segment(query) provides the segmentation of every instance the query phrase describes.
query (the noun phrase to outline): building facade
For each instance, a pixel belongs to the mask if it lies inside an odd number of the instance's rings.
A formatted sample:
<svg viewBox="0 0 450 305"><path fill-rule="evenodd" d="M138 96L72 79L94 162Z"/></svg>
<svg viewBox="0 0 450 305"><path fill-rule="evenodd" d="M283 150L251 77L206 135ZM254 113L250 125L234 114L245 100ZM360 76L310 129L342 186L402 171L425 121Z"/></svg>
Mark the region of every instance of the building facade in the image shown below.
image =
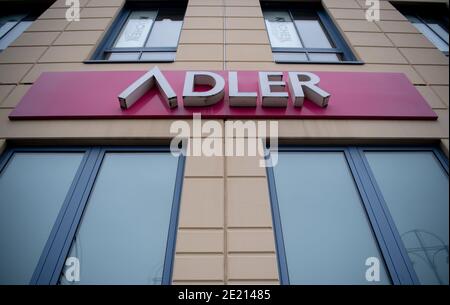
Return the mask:
<svg viewBox="0 0 450 305"><path fill-rule="evenodd" d="M1 245L0 282L4 284L110 283L167 284L448 284L448 171L449 133L448 0L393 1L337 0L307 1L211 0L159 1L89 0L61 1L0 1L0 112L0 225ZM89 117L47 117L14 119L10 114L36 102L35 108L42 110L44 101L60 93L65 78L80 72L103 72L115 79L127 78L124 73L138 71L138 76L156 66L167 75L172 71L309 71L324 79L330 71L337 81L345 73L361 73L361 78L379 73L395 73L407 79L406 90L417 90L436 117L425 119L416 114L406 117L317 117L309 118L257 117L244 119L259 122L271 120L278 122L278 164L272 168L260 167L258 156L172 156L168 148L173 137L171 127L180 117L145 118ZM79 98L91 95L73 81L67 99L81 91ZM212 118L221 127L240 118L232 116ZM79 268L79 278L72 282L64 273L71 268ZM380 81L374 104L383 99L385 84ZM226 151L227 136L217 135L222 151ZM45 75L54 75L55 86L45 82ZM356 93L351 105L364 103ZM192 117L183 119L193 128ZM76 74L81 83L86 74ZM398 91L398 102L406 98ZM332 98L326 111L332 111Z"/></svg>

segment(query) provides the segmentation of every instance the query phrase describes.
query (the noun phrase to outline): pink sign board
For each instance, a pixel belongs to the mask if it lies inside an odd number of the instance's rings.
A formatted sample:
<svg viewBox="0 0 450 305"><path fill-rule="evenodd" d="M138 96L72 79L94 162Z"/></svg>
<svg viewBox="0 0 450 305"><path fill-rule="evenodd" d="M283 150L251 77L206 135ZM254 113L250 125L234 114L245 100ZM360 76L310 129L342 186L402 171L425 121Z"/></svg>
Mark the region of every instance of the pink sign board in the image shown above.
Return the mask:
<svg viewBox="0 0 450 305"><path fill-rule="evenodd" d="M85 72L44 72L29 90L9 116L10 120L39 119L119 119L158 118L163 119L192 118L192 113L201 113L204 118L218 118L287 119L409 119L434 120L438 118L426 101L406 77L399 73L348 72L314 72L320 79L319 87L331 94L327 107L322 108L306 98L302 107L294 107L290 97L285 108L261 107L261 100L258 96L257 107L231 107L228 100L228 71L213 71L225 78L225 94L222 100L211 106L185 107L182 98L186 71L163 71L163 74L175 92L178 98L178 107L170 109L156 87L146 92L130 109L121 109L117 96L147 71L107 71L95 72L87 71ZM240 91L258 92L258 71L238 71L238 85ZM283 75L283 81L288 79L286 71Z"/></svg>

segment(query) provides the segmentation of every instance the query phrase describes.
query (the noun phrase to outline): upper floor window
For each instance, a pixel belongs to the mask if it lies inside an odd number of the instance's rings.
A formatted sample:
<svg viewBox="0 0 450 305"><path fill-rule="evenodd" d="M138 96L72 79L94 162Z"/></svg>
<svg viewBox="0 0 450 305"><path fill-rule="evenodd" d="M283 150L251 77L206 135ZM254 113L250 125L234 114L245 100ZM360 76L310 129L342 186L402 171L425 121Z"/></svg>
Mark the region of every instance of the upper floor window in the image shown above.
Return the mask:
<svg viewBox="0 0 450 305"><path fill-rule="evenodd" d="M26 7L19 7L18 3L11 2L1 3L0 22L0 52L4 50L20 36L32 23L49 5L45 5L41 2L38 4L29 3Z"/></svg>
<svg viewBox="0 0 450 305"><path fill-rule="evenodd" d="M348 47L337 29L321 5L310 3L304 3L300 5L268 3L262 3L263 12L275 62L285 63L298 62L315 62L326 63L349 62L354 62L357 60Z"/></svg>
<svg viewBox="0 0 450 305"><path fill-rule="evenodd" d="M449 25L448 10L445 6L425 5L396 5L397 7L414 26L431 42L441 51L448 56L449 52L449 34L448 29Z"/></svg>
<svg viewBox="0 0 450 305"><path fill-rule="evenodd" d="M147 4L130 2L124 8L116 20L95 54L93 59L98 60L126 62L146 61L155 62L170 62L174 61L186 6L184 2L173 4L169 7L165 2L152 2L151 6Z"/></svg>

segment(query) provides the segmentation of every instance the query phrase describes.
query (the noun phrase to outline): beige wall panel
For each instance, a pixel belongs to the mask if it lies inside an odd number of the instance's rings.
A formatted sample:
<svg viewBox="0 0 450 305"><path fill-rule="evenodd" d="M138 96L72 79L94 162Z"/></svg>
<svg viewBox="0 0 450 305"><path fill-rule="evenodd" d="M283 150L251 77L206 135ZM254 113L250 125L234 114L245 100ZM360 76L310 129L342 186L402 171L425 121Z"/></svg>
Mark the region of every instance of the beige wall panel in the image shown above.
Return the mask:
<svg viewBox="0 0 450 305"><path fill-rule="evenodd" d="M230 254L228 257L228 280L243 280L245 279L250 280L266 279L264 280L277 280L278 278L277 262L275 254Z"/></svg>
<svg viewBox="0 0 450 305"><path fill-rule="evenodd" d="M438 66L425 65L421 66L414 66L415 69L428 84L433 85L448 85L449 81L449 67L447 66Z"/></svg>
<svg viewBox="0 0 450 305"><path fill-rule="evenodd" d="M224 173L224 157L220 156L214 156L210 157L202 156L188 156L186 159L185 173L185 177L223 177Z"/></svg>
<svg viewBox="0 0 450 305"><path fill-rule="evenodd" d="M435 48L435 47L426 37L421 34L414 34L394 33L390 33L386 34L389 38L394 44L395 46L400 47L407 47L428 48Z"/></svg>
<svg viewBox="0 0 450 305"><path fill-rule="evenodd" d="M278 285L280 284L278 280L266 280L260 279L262 280L230 280L228 281L228 285Z"/></svg>
<svg viewBox="0 0 450 305"><path fill-rule="evenodd" d="M260 1L258 0L221 0L224 1L226 6L251 6L260 7Z"/></svg>
<svg viewBox="0 0 450 305"><path fill-rule="evenodd" d="M219 30L224 28L224 18L218 17L185 17L183 23L183 30L186 29L194 29L215 30Z"/></svg>
<svg viewBox="0 0 450 305"><path fill-rule="evenodd" d="M213 254L197 254L193 255L189 254L179 254L175 256L173 276L173 282L187 280L193 281L198 280L213 280L222 281L224 272L224 259L223 255Z"/></svg>
<svg viewBox="0 0 450 305"><path fill-rule="evenodd" d="M223 51L223 45L211 45L213 44L208 45L179 45L178 48L176 60L181 61L223 61L224 56Z"/></svg>
<svg viewBox="0 0 450 305"><path fill-rule="evenodd" d="M370 22L365 20L348 20L340 19L335 21L335 24L339 27L345 32L380 32L380 28L374 22Z"/></svg>
<svg viewBox="0 0 450 305"><path fill-rule="evenodd" d="M357 8L361 8L355 0L322 0L323 4L328 8L348 8L352 9Z"/></svg>
<svg viewBox="0 0 450 305"><path fill-rule="evenodd" d="M274 233L272 229L251 229L229 229L227 238L228 244L228 252L271 252L275 253L275 246Z"/></svg>
<svg viewBox="0 0 450 305"><path fill-rule="evenodd" d="M188 4L190 7L195 6L224 6L224 0L189 0Z"/></svg>
<svg viewBox="0 0 450 305"><path fill-rule="evenodd" d="M33 66L30 64L0 64L0 84L11 84L18 83L25 75L31 68Z"/></svg>
<svg viewBox="0 0 450 305"><path fill-rule="evenodd" d="M180 229L177 234L176 253L224 253L224 230L204 229Z"/></svg>
<svg viewBox="0 0 450 305"><path fill-rule="evenodd" d="M115 16L120 11L120 7L103 7L99 8L93 7L87 7L83 9L82 9L80 13L80 17L81 19L88 18L111 18Z"/></svg>
<svg viewBox="0 0 450 305"><path fill-rule="evenodd" d="M444 109L435 109L434 111L438 114L439 118L438 117L439 122L444 130L445 130L442 137L440 138L449 138L449 119L450 119L449 115L449 111L448 109L442 110Z"/></svg>
<svg viewBox="0 0 450 305"><path fill-rule="evenodd" d="M383 21L407 21L407 18L397 10L387 10L383 9L385 10L380 10L380 20Z"/></svg>
<svg viewBox="0 0 450 305"><path fill-rule="evenodd" d="M226 61L244 61L248 62L255 61L269 61L269 62L273 61L272 52L270 45L226 45Z"/></svg>
<svg viewBox="0 0 450 305"><path fill-rule="evenodd" d="M380 22L375 22L383 32L390 33L419 33L417 30L410 22L406 21L378 21Z"/></svg>
<svg viewBox="0 0 450 305"><path fill-rule="evenodd" d="M272 223L267 182L266 178L227 178L227 205L228 227L271 227Z"/></svg>
<svg viewBox="0 0 450 305"><path fill-rule="evenodd" d="M428 86L416 86L416 88L428 102L430 106L434 109L446 109L447 107L441 100L433 90Z"/></svg>
<svg viewBox="0 0 450 305"><path fill-rule="evenodd" d="M112 18L94 18L90 19L80 19L80 21L75 21L70 23L67 28L66 30L71 31L78 31L95 30L99 30L103 31L107 29L108 25L112 22Z"/></svg>
<svg viewBox="0 0 450 305"><path fill-rule="evenodd" d="M227 6L225 9L225 16L230 17L236 17L255 18L262 18L263 16L262 11L260 7L235 7Z"/></svg>
<svg viewBox="0 0 450 305"><path fill-rule="evenodd" d="M45 47L7 47L4 51L0 53L0 64L7 63L7 64L12 63L34 63L40 58L47 48Z"/></svg>
<svg viewBox="0 0 450 305"><path fill-rule="evenodd" d="M259 166L260 162L262 159L258 156L231 156L227 158L227 173L228 177L237 176L235 177L244 176L257 176L264 177L266 174L266 168Z"/></svg>
<svg viewBox="0 0 450 305"><path fill-rule="evenodd" d="M16 86L14 85L0 85L0 106L6 98L13 90Z"/></svg>
<svg viewBox="0 0 450 305"><path fill-rule="evenodd" d="M448 65L449 61L448 57L443 54L442 52L437 49L410 48L399 48L400 52L405 56L409 63L414 64L438 65Z"/></svg>
<svg viewBox="0 0 450 305"><path fill-rule="evenodd" d="M394 45L392 43L384 33L376 33L356 32L346 32L345 35L348 40L353 47L362 46L388 47L390 47Z"/></svg>
<svg viewBox="0 0 450 305"><path fill-rule="evenodd" d="M447 107L449 106L449 87L447 86L431 86L431 87L436 94L437 94Z"/></svg>
<svg viewBox="0 0 450 305"><path fill-rule="evenodd" d="M66 0L57 0L52 4L51 8L65 8L67 7L66 2ZM80 3L80 7L83 7L87 5L87 3L91 0L80 0L79 3Z"/></svg>
<svg viewBox="0 0 450 305"><path fill-rule="evenodd" d="M179 228L221 228L224 224L224 183L222 178L184 178L180 211Z"/></svg>
<svg viewBox="0 0 450 305"><path fill-rule="evenodd" d="M11 109L0 109L0 138L12 139L31 139L54 140L64 139L68 141L82 142L84 140L92 142L111 139L116 141L140 142L152 140L164 140L166 144L174 136L170 134L170 126L175 120L147 120L143 119L137 120L127 120L123 119L111 120L46 120L35 120L13 121L7 119ZM186 121L192 127L192 122Z"/></svg>
<svg viewBox="0 0 450 305"><path fill-rule="evenodd" d="M396 48L367 47L355 47L355 49L360 58L366 63L379 64L407 64L408 62Z"/></svg>
<svg viewBox="0 0 450 305"><path fill-rule="evenodd" d="M61 33L61 34L52 45L64 46L62 45L93 45L97 43L103 35L103 31L66 31Z"/></svg>
<svg viewBox="0 0 450 305"><path fill-rule="evenodd" d="M222 7L208 6L203 7L201 6L188 6L186 12L185 16L188 17L220 17L224 16L224 8Z"/></svg>
<svg viewBox="0 0 450 305"><path fill-rule="evenodd" d="M60 33L58 32L24 32L10 45L13 46L47 46L51 44L56 38Z"/></svg>
<svg viewBox="0 0 450 305"><path fill-rule="evenodd" d="M32 85L19 85L14 88L14 89L5 100L1 103L0 104L0 108L13 108L17 105L28 90L31 86Z"/></svg>
<svg viewBox="0 0 450 305"><path fill-rule="evenodd" d="M191 286L198 285L224 285L224 283L225 282L216 280L210 281L193 281L185 280L187 281L179 280L178 281L174 281L173 280L172 285L193 285Z"/></svg>
<svg viewBox="0 0 450 305"><path fill-rule="evenodd" d="M40 20L49 19L65 19L67 8L69 6L66 6L66 8L50 8L40 15L38 19Z"/></svg>
<svg viewBox="0 0 450 305"><path fill-rule="evenodd" d="M265 30L226 30L226 44L240 44L244 45L249 44L265 44L270 45L269 38Z"/></svg>
<svg viewBox="0 0 450 305"><path fill-rule="evenodd" d="M117 6L122 6L125 2L125 0L90 0L88 4L87 3L87 7L100 7Z"/></svg>
<svg viewBox="0 0 450 305"><path fill-rule="evenodd" d="M395 10L395 7L387 1L380 1L380 9L387 10ZM366 6L366 0L357 0L361 7L363 8L367 8L370 6Z"/></svg>
<svg viewBox="0 0 450 305"><path fill-rule="evenodd" d="M41 20L37 19L39 20L34 21L30 27L25 31L30 32L36 32L36 31L40 32L57 31L61 31L65 29L69 23L69 22L64 19L46 20Z"/></svg>
<svg viewBox="0 0 450 305"><path fill-rule="evenodd" d="M22 81L22 83L31 83L35 81L42 72L63 71L132 71L130 70L143 71L148 70L156 65L163 70L168 70L189 69L196 70L200 69L207 70L220 70L224 67L222 62L207 62L209 61L201 62L197 61L187 62L177 61L174 63L144 63L120 64L93 64L73 63L48 63L36 64L30 71ZM2 75L2 65L0 65L0 80Z"/></svg>
<svg viewBox="0 0 450 305"><path fill-rule="evenodd" d="M40 63L54 63L75 62L81 62L87 59L91 51L93 51L93 46L51 46L39 60Z"/></svg>
<svg viewBox="0 0 450 305"><path fill-rule="evenodd" d="M186 29L181 32L179 44L223 44L224 41L223 30L186 30Z"/></svg>
<svg viewBox="0 0 450 305"><path fill-rule="evenodd" d="M266 30L265 24L263 18L242 18L229 17L225 18L225 28L229 30Z"/></svg>
<svg viewBox="0 0 450 305"><path fill-rule="evenodd" d="M331 16L335 19L347 19L364 20L366 19L365 14L365 10L358 8L359 9L354 9L330 8L328 11Z"/></svg>

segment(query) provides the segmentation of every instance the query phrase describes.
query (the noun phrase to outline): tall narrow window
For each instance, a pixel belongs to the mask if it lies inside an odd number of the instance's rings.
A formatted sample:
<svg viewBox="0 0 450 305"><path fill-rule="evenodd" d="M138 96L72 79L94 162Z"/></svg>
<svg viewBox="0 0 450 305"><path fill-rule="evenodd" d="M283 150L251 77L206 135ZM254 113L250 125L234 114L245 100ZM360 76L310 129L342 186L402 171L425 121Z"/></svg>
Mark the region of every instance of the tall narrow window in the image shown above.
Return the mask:
<svg viewBox="0 0 450 305"><path fill-rule="evenodd" d="M0 174L0 284L28 284L33 274L53 226L77 171L83 158L83 153L60 153L18 152L13 154Z"/></svg>
<svg viewBox="0 0 450 305"><path fill-rule="evenodd" d="M449 183L448 176L433 153L429 151L418 151L414 152L402 151L366 151L365 155L392 216L419 280L423 284L449 284L449 267L448 263L449 251L449 192L448 187Z"/></svg>
<svg viewBox="0 0 450 305"><path fill-rule="evenodd" d="M432 43L441 51L448 56L449 52L449 35L448 28L449 26L448 9L445 5L421 4L423 5L406 5L398 4L397 7L414 26Z"/></svg>
<svg viewBox="0 0 450 305"><path fill-rule="evenodd" d="M80 270L80 281L68 282L63 273L61 280L61 284L161 284L163 273L174 189L177 172L178 158L173 157L170 153L126 153L112 152L105 155L68 256L78 258Z"/></svg>
<svg viewBox="0 0 450 305"><path fill-rule="evenodd" d="M182 26L186 6L185 2L179 1L174 3L169 7L165 2L152 2L149 4L134 2L127 3L117 19L94 55L94 60L118 61L136 61L169 62L174 61Z"/></svg>
<svg viewBox="0 0 450 305"><path fill-rule="evenodd" d="M301 5L263 3L263 10L266 26L271 44L275 62L329 62L331 63L349 61L357 61L329 17L320 5L305 4Z"/></svg>
<svg viewBox="0 0 450 305"><path fill-rule="evenodd" d="M274 168L274 173L284 245L286 253L287 266L290 284L388 284L390 281L362 202L343 152L280 152L278 164ZM367 258L375 258L380 262L379 267L380 276L379 281L373 282L368 281L366 277L366 262Z"/></svg>

